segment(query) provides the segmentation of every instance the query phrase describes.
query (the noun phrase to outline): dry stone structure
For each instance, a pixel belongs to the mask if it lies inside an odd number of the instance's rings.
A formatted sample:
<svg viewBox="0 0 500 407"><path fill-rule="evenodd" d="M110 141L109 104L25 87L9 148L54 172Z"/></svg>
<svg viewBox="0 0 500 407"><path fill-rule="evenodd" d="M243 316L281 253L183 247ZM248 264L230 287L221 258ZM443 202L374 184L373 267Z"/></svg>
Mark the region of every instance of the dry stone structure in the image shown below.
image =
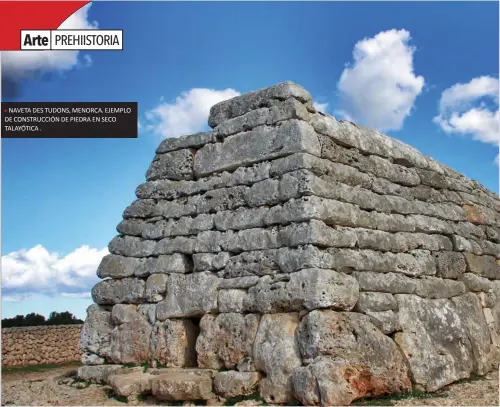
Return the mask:
<svg viewBox="0 0 500 407"><path fill-rule="evenodd" d="M82 325L59 325L55 326L44 326L22 327L2 328L2 367L44 364L56 364L80 360L82 356L82 352L80 349L80 336Z"/></svg>
<svg viewBox="0 0 500 407"><path fill-rule="evenodd" d="M106 381L123 397L143 392L164 400L212 400L258 393L267 403L286 404L296 400L306 405L346 405L356 399L406 391L414 386L430 392L463 378L485 374L497 364L500 327L500 202L496 194L407 145L369 129L315 111L310 93L294 83L287 82L219 103L210 110L210 131L162 141L147 174L147 182L136 188L137 199L127 209L97 273L103 280L92 289L94 304L89 308L81 339L86 365L78 372L82 378ZM131 364L152 366L148 369L126 367Z"/></svg>

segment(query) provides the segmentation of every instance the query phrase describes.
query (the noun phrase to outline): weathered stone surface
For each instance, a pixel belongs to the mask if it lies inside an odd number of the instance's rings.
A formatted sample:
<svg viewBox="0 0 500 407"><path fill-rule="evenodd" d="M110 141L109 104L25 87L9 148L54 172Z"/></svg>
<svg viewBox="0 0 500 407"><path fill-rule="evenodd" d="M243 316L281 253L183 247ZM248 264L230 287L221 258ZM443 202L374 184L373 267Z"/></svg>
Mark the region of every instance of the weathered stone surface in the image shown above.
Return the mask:
<svg viewBox="0 0 500 407"><path fill-rule="evenodd" d="M150 380L152 393L157 399L171 401L208 400L216 397L212 390L212 376L211 372L207 372L201 369L197 370L173 370L156 375L152 375Z"/></svg>
<svg viewBox="0 0 500 407"><path fill-rule="evenodd" d="M260 316L256 314L225 313L217 315L206 315L201 319L200 326L201 330L196 343L196 349L198 360L198 366L203 368L218 369L222 368L229 369L235 369L240 360L245 357L252 357L254 352L252 348L259 324Z"/></svg>
<svg viewBox="0 0 500 407"><path fill-rule="evenodd" d="M359 294L358 302L357 302L355 307L355 311L364 313L370 311L380 311L397 310L397 303L393 295L388 293L374 292L363 292Z"/></svg>
<svg viewBox="0 0 500 407"><path fill-rule="evenodd" d="M194 160L194 170L196 175L200 177L209 175L215 172L227 170L233 170L238 167L276 158L296 152L307 152L319 156L320 148L318 139L312 127L303 121L291 120L277 127L261 126L250 131L241 133L228 137L221 143L209 144L198 150Z"/></svg>
<svg viewBox="0 0 500 407"><path fill-rule="evenodd" d="M110 253L127 257L139 257L137 258L147 257L153 255L154 250L156 242L151 240L145 240L141 238L137 237L129 236L118 236L113 238L109 245L109 249Z"/></svg>
<svg viewBox="0 0 500 407"><path fill-rule="evenodd" d="M256 372L227 371L225 372L221 372L216 375L214 379L214 388L216 393L226 398L233 397L251 395L255 393L258 388L258 384L260 379L260 374Z"/></svg>
<svg viewBox="0 0 500 407"><path fill-rule="evenodd" d="M454 235L451 237L453 244L454 250L460 252L469 252L478 255L482 255L482 250L480 246L477 242L473 240L469 240L458 235Z"/></svg>
<svg viewBox="0 0 500 407"><path fill-rule="evenodd" d="M430 276L426 276L419 280L416 286L415 293L416 294L422 297L431 298L449 298L463 294L466 290L464 283L459 281L438 278Z"/></svg>
<svg viewBox="0 0 500 407"><path fill-rule="evenodd" d="M353 272L352 274L358 282L360 290L365 291L374 291L386 293L400 294L410 294L414 293L418 284L418 280L404 276L404 275L393 273L386 273L382 274L365 271L363 272Z"/></svg>
<svg viewBox="0 0 500 407"><path fill-rule="evenodd" d="M149 218L161 215L161 213L154 199L137 199L130 205L126 208L123 214L124 219L135 218ZM119 224L122 225L122 223Z"/></svg>
<svg viewBox="0 0 500 407"><path fill-rule="evenodd" d="M389 158L401 162L408 163L418 168L428 169L432 167L433 171L443 172L442 166L429 160L414 148L403 143L374 131L347 121L337 121L334 117L317 114L312 116L310 123L318 133L327 135L335 140L338 144L356 148L363 152Z"/></svg>
<svg viewBox="0 0 500 407"><path fill-rule="evenodd" d="M208 124L213 128L225 121L243 115L248 112L259 108L274 99L279 100L284 100L294 98L303 103L312 101L311 95L302 87L292 82L284 82L274 86L249 93L217 104L212 106L208 120Z"/></svg>
<svg viewBox="0 0 500 407"><path fill-rule="evenodd" d="M466 268L466 264L464 256L460 253L449 251L439 252L435 254L436 262L437 276L442 278L453 279L460 279L461 275L465 272Z"/></svg>
<svg viewBox="0 0 500 407"><path fill-rule="evenodd" d="M137 312L147 318L149 322L153 325L156 323L156 303L151 303L153 304L139 304L137 307Z"/></svg>
<svg viewBox="0 0 500 407"><path fill-rule="evenodd" d="M492 289L493 285L489 279L481 277L473 273L464 273L461 278L466 287L468 291L477 292L487 292Z"/></svg>
<svg viewBox="0 0 500 407"><path fill-rule="evenodd" d="M316 112L310 94L291 82L222 102L212 108L210 118L213 131L162 141L147 174L147 181L136 189L137 198L123 213L123 218L96 273L102 280L91 291L96 307L91 309L82 331L82 360L89 367L105 366L109 363L149 363L155 368L147 378L143 374L111 380L117 394L127 397L147 390L168 401L221 403L220 397L241 397L256 391L270 405L298 401L312 405L348 404L360 397L373 397L410 389L410 376L417 387L433 391L460 378L485 373L500 360L500 204L498 195L407 145L369 129Z"/></svg>
<svg viewBox="0 0 500 407"><path fill-rule="evenodd" d="M93 301L97 304L105 305L108 304L110 305L122 303L140 303L145 301L145 281L137 278L125 278L121 279L112 279L104 280L96 284L92 289L91 293Z"/></svg>
<svg viewBox="0 0 500 407"><path fill-rule="evenodd" d="M257 311L256 306L252 302L252 300L248 293L248 291L244 289L220 289L218 296L218 311L221 313L241 313L251 311ZM227 280L220 280L223 281L229 281Z"/></svg>
<svg viewBox="0 0 500 407"><path fill-rule="evenodd" d="M260 382L260 393L266 402L271 403L287 403L294 399L292 383L292 374L295 369L301 366L302 362L300 352L295 337L295 333L299 323L299 318L297 313L289 313L285 314L268 314L262 316L255 340L253 352L255 365L258 370L266 375Z"/></svg>
<svg viewBox="0 0 500 407"><path fill-rule="evenodd" d="M95 304L91 304L87 309L87 317L83 325L80 336L80 346L82 350L90 352L104 357L109 353L110 335L112 329L111 316L110 310Z"/></svg>
<svg viewBox="0 0 500 407"><path fill-rule="evenodd" d="M160 179L183 180L190 180L194 178L193 165L193 157L196 151L189 149L180 150L157 155L150 166L147 172L146 177L148 181Z"/></svg>
<svg viewBox="0 0 500 407"><path fill-rule="evenodd" d="M471 293L465 295L452 298L451 300L460 316L462 322L467 331L471 345L472 357L472 373L478 375L483 375L492 369L492 367L496 368L495 361L495 350L491 342L490 331L488 327L489 322L487 318L483 318L484 314L480 304L476 296Z"/></svg>
<svg viewBox="0 0 500 407"><path fill-rule="evenodd" d="M310 115L305 105L294 98L290 98L283 101L278 101L267 107L263 107L249 112L220 123L213 132L216 137L225 137L242 132L247 131L259 126L266 125L272 125L284 120L297 119L308 121Z"/></svg>
<svg viewBox="0 0 500 407"><path fill-rule="evenodd" d="M495 257L486 255L480 256L475 255L471 253L464 253L465 258L467 265L467 271L471 272L490 279L500 280L500 262L495 259Z"/></svg>
<svg viewBox="0 0 500 407"><path fill-rule="evenodd" d="M319 308L330 308L340 310L352 310L358 299L359 289L356 280L350 276L332 270L318 269L307 269L288 275L281 275L276 277L266 276L262 277L257 285L250 288L249 293L251 303L259 312L268 313L299 311L303 309L311 310Z"/></svg>
<svg viewBox="0 0 500 407"><path fill-rule="evenodd" d="M271 274L276 274L280 268L278 264L278 250L274 249L269 250L253 251L246 252L230 257L230 258L225 268L218 273L220 277L228 279L253 275L260 276Z"/></svg>
<svg viewBox="0 0 500 407"><path fill-rule="evenodd" d="M216 271L224 268L228 262L230 258L230 254L226 252L222 252L217 254L207 253L193 254L194 271Z"/></svg>
<svg viewBox="0 0 500 407"><path fill-rule="evenodd" d="M371 323L382 331L384 334L389 335L393 334L396 331L400 330L401 328L399 321L396 315L393 311L388 310L386 311L369 311L365 313L370 319Z"/></svg>
<svg viewBox="0 0 500 407"><path fill-rule="evenodd" d="M151 390L151 386L150 381L151 375L147 373L135 372L136 373L124 374L110 375L108 378L108 382L112 389L115 395L124 397L128 397L134 395L140 395L148 392Z"/></svg>
<svg viewBox="0 0 500 407"><path fill-rule="evenodd" d="M241 372L256 372L257 370L255 366L252 358L248 357L243 357L245 358L241 359L237 366L237 370Z"/></svg>
<svg viewBox="0 0 500 407"><path fill-rule="evenodd" d="M180 137L171 137L166 139L161 142L156 151L157 154L161 154L166 153L177 150L189 148L197 148L201 147L206 144L215 141L215 138L212 132L201 132L193 134Z"/></svg>
<svg viewBox="0 0 500 407"><path fill-rule="evenodd" d="M98 355L91 353L87 352L82 355L80 360L82 364L87 365L101 365L105 363L105 358L99 357Z"/></svg>
<svg viewBox="0 0 500 407"><path fill-rule="evenodd" d="M408 359L413 378L416 384L423 386L428 391L434 391L454 381L464 378L468 378L475 370L475 357L486 347L484 332L471 332L475 329L484 330L488 333L488 328L483 326L484 319L478 318L478 314L481 310L478 300L472 293L451 300L447 299L423 299L413 295L398 295L396 297L399 309L398 315L403 331L395 334L395 340L401 348ZM474 318L478 319L473 325Z"/></svg>
<svg viewBox="0 0 500 407"><path fill-rule="evenodd" d="M158 322L153 325L151 336L150 343L150 362L156 362L163 366L169 367L192 367L196 366L196 358L195 345L199 331L199 327L192 321L188 319L169 319L163 322Z"/></svg>
<svg viewBox="0 0 500 407"><path fill-rule="evenodd" d="M251 287L257 284L259 280L259 276L249 276L247 277L242 277L227 279L221 279L219 282L219 289L246 289Z"/></svg>
<svg viewBox="0 0 500 407"><path fill-rule="evenodd" d="M168 277L166 274L160 274L157 273L150 275L146 281L145 294L146 300L149 302L157 302L162 300L167 289Z"/></svg>
<svg viewBox="0 0 500 407"><path fill-rule="evenodd" d="M112 329L110 337L110 350L107 359L113 363L128 364L134 364L138 365L149 360L149 341L151 336L152 326L146 318L128 305L127 311L121 313L124 319L115 321L119 324Z"/></svg>
<svg viewBox="0 0 500 407"><path fill-rule="evenodd" d="M167 292L165 299L157 304L156 316L158 320L162 321L167 318L203 316L206 313L214 312L217 308L217 292L218 278L210 273L202 272L198 273L184 275L180 274L170 274Z"/></svg>
<svg viewBox="0 0 500 407"><path fill-rule="evenodd" d="M110 254L104 257L99 265L97 270L97 274L99 278L104 278L108 277L115 278L121 278L128 277L132 276L139 265L140 261L139 259L135 258L119 256Z"/></svg>
<svg viewBox="0 0 500 407"><path fill-rule="evenodd" d="M102 384L106 384L108 380L108 377L114 374L121 374L130 373L135 370L129 368L125 368L121 365L115 364L116 365L107 364L105 365L92 365L94 366L87 365L79 367L77 371L77 377L82 380L99 383Z"/></svg>
<svg viewBox="0 0 500 407"><path fill-rule="evenodd" d="M412 388L404 359L392 340L384 335L372 324L367 316L355 313L342 313L326 310L310 312L301 322L297 334L297 338L301 352L307 366L296 369L293 374L293 385L297 398L306 405L348 405L355 399L367 396L378 396L388 393L404 391Z"/></svg>

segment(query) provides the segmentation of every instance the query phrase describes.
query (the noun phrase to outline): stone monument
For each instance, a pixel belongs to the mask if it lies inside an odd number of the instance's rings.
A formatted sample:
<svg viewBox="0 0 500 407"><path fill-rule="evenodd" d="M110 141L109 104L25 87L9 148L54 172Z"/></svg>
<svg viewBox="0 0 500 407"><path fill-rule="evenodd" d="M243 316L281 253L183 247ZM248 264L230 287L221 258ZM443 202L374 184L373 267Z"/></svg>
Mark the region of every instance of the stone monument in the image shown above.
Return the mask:
<svg viewBox="0 0 500 407"><path fill-rule="evenodd" d="M167 139L160 144L143 184L136 189L137 199L123 212L123 219L96 274L103 280L93 287L91 304L81 335L84 366L79 369L80 378L109 383L120 397L147 393L164 401L213 400L257 395L270 404L346 405L357 399L408 391L415 388L431 392L470 375L484 375L497 366L500 328L500 200L496 194L401 142L348 121L339 121L314 109L310 93L290 81L219 103L211 108L208 122L212 131Z"/></svg>

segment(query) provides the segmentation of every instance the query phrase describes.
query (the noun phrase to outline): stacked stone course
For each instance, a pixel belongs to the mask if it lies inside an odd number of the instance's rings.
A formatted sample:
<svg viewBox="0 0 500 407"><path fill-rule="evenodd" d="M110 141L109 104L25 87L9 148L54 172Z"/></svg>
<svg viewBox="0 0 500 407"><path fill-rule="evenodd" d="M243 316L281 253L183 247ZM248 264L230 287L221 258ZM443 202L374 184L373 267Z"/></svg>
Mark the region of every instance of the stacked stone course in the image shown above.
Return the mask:
<svg viewBox="0 0 500 407"><path fill-rule="evenodd" d="M137 199L124 211L122 220L97 273L103 280L91 290L95 304L90 307L80 340L87 366L80 369L80 377L108 381L121 396L144 391L164 400L188 400L243 396L257 392L267 403L288 403L295 399L306 405L346 405L356 399L409 390L413 385L430 392L474 374L484 375L498 363L500 316L500 201L495 193L400 142L375 131L315 111L310 94L295 83L287 82L220 103L211 108L209 121L212 131L162 141L143 183L136 190ZM122 365L145 363L157 369L124 375Z"/></svg>
<svg viewBox="0 0 500 407"><path fill-rule="evenodd" d="M82 325L60 325L56 326L45 326L2 328L2 367L33 365L42 364L56 364L80 360L82 356L82 352L80 349L80 337Z"/></svg>

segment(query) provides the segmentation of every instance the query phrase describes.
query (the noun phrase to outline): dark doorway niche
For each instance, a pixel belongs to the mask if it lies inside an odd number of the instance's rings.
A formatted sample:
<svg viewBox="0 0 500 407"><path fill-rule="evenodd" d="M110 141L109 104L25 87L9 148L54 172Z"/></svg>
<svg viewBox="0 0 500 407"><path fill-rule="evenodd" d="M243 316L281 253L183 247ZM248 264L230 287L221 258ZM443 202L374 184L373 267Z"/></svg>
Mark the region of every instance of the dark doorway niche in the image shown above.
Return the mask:
<svg viewBox="0 0 500 407"><path fill-rule="evenodd" d="M200 327L201 317L187 318L191 325L187 331L187 341L188 347L187 345L186 351L188 354L186 360L189 361L187 367L198 367L197 359L196 344L197 339L200 333Z"/></svg>

